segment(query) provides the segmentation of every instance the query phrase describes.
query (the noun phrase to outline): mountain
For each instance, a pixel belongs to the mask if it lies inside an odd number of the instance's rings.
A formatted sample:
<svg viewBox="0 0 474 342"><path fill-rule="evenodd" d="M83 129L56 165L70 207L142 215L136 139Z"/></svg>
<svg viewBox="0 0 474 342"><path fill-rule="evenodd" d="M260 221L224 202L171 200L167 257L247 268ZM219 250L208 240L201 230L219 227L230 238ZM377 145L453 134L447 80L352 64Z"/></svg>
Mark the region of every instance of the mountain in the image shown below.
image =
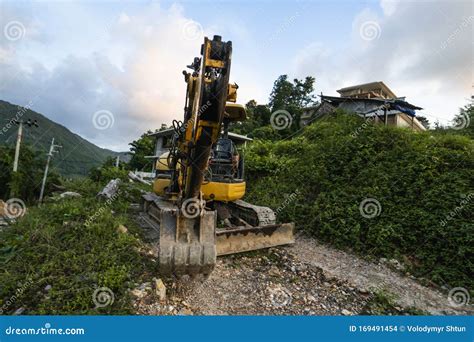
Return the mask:
<svg viewBox="0 0 474 342"><path fill-rule="evenodd" d="M101 148L72 132L67 128L49 119L43 115L27 108L15 105L5 101L0 100L0 144L15 145L17 136L18 126L11 121L17 119L37 121L39 127L29 127L24 124L22 144L28 144L40 152L48 153L52 138L56 139L54 143L62 146L57 154L54 155L52 165L60 174L68 176L86 175L91 168L99 166L109 157L121 156L121 161L128 157L125 152L115 152L107 149Z"/></svg>

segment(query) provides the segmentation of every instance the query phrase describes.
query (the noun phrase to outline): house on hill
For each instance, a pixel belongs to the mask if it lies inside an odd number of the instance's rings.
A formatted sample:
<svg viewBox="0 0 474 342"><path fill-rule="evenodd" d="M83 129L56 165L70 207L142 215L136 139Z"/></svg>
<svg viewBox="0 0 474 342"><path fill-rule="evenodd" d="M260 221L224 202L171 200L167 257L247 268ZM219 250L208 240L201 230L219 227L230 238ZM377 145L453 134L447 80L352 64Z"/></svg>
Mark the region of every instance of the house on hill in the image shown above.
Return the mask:
<svg viewBox="0 0 474 342"><path fill-rule="evenodd" d="M427 129L422 124L416 117L416 110L423 109L406 101L404 97L397 97L393 91L383 82L379 81L342 88L337 91L341 96L327 96L321 95L321 102L316 106L306 108L302 114L300 124L303 126L321 118L339 108L344 110L350 113L354 113L367 119L372 118L375 123L391 126L411 128L416 131L423 131Z"/></svg>

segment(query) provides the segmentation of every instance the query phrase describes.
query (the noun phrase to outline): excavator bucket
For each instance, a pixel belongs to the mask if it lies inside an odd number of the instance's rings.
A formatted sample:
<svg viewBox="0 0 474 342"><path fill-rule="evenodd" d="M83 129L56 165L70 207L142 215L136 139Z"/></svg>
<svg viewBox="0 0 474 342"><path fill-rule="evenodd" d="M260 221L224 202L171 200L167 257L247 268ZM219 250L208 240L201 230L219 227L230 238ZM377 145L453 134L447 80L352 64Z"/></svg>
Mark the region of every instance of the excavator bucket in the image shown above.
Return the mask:
<svg viewBox="0 0 474 342"><path fill-rule="evenodd" d="M294 243L294 223L286 223L284 224L275 224L266 226L252 227L220 228L216 230L216 237L217 255L219 256L256 250Z"/></svg>
<svg viewBox="0 0 474 342"><path fill-rule="evenodd" d="M186 217L176 205L159 197L151 193L143 196L143 211L147 214L142 217L149 226L159 232L159 266L161 274L185 275L210 274L215 266L217 253L216 252L215 232L216 222L216 213L213 211L203 211L202 214L194 218Z"/></svg>

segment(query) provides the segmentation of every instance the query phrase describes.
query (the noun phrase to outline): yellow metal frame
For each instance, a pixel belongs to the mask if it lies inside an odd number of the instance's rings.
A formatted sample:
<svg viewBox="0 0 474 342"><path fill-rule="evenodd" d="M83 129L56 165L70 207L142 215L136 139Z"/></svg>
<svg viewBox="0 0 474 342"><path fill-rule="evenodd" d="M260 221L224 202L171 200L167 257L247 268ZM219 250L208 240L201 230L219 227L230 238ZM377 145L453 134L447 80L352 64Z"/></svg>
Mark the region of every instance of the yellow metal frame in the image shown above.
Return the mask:
<svg viewBox="0 0 474 342"><path fill-rule="evenodd" d="M201 188L202 193L205 200L213 200L217 201L226 202L234 201L240 199L245 195L246 185L245 181L234 183L208 182L203 184ZM153 181L153 191L158 195L163 196L165 193L165 189L170 183L170 179L158 178Z"/></svg>
<svg viewBox="0 0 474 342"><path fill-rule="evenodd" d="M246 188L246 183L244 181L237 183L230 183L212 182L203 183L201 190L203 194L204 200L213 200L225 202L234 201L240 199L244 196Z"/></svg>

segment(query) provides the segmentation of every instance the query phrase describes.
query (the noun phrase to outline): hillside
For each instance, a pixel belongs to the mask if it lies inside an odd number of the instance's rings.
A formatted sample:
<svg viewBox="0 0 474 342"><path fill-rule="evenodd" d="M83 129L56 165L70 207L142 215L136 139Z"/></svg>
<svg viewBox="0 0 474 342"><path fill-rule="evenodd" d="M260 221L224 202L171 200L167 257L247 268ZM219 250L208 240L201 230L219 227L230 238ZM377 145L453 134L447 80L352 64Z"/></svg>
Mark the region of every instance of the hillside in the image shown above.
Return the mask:
<svg viewBox="0 0 474 342"><path fill-rule="evenodd" d="M55 143L61 145L60 153L54 157L54 165L60 174L69 176L78 175L86 175L90 168L101 165L108 157L115 157L119 153L106 149L101 148L75 134L65 127L49 119L43 115L34 111L0 100L0 118L1 128L4 128L13 118L18 117L18 112L23 119L38 120L39 128L28 129L24 130L24 142L33 146L33 148L47 152L53 137L55 138ZM0 144L14 145L16 141L17 131L17 125L13 125L10 129L0 130Z"/></svg>
<svg viewBox="0 0 474 342"><path fill-rule="evenodd" d="M338 248L350 249L366 257L376 259L395 259L397 267L413 275L449 288L462 287L473 290L472 238L474 234L474 180L472 173L474 166L474 141L465 135L432 132L416 133L406 129L369 125L359 117L340 114L307 126L301 134L291 139L275 141L254 141L248 149L246 162L248 185L246 201L275 208L282 222L295 222L298 228Z"/></svg>

